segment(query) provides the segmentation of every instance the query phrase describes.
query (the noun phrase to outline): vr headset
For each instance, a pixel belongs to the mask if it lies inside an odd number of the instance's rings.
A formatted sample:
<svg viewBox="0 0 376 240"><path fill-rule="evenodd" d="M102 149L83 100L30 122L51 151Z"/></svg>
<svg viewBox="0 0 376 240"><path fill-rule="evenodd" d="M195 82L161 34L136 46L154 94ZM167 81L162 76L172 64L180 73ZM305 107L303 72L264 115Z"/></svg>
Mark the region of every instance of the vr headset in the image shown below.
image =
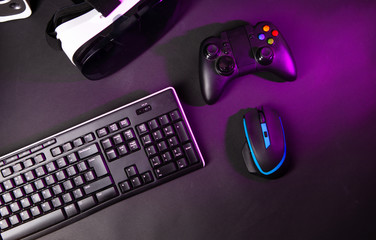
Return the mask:
<svg viewBox="0 0 376 240"><path fill-rule="evenodd" d="M151 46L157 40L171 27L173 20L173 16L178 4L178 0L86 0L84 1L76 0L74 5L60 9L55 14L49 22L46 31L47 40L50 45L56 49L63 50L74 65L79 68L83 75L91 80L97 80L105 77L117 71L129 63Z"/></svg>

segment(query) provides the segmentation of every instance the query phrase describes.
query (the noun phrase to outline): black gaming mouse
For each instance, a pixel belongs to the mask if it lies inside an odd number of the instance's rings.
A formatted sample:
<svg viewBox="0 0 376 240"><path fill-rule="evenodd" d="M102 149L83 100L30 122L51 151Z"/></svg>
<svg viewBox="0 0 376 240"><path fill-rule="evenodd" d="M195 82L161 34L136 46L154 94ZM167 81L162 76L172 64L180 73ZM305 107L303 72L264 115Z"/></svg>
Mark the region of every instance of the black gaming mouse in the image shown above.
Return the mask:
<svg viewBox="0 0 376 240"><path fill-rule="evenodd" d="M279 171L285 160L286 156L286 148L285 133L280 116L273 110L266 107L259 109L253 108L243 116L243 124L246 141L243 148L242 153L246 166L249 172L255 174L267 177L274 177L278 175Z"/></svg>

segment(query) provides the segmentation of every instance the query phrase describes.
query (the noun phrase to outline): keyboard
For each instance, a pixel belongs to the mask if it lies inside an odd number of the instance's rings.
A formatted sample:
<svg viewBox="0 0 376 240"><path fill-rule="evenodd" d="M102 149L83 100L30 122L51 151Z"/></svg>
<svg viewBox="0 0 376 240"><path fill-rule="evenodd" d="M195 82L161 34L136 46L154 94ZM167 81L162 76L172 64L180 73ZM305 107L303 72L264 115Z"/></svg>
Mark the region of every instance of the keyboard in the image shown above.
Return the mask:
<svg viewBox="0 0 376 240"><path fill-rule="evenodd" d="M174 89L170 87L111 111L25 147L0 157L0 234L2 240L23 239L34 239L85 217L119 201L140 193L205 166L203 158L180 102Z"/></svg>

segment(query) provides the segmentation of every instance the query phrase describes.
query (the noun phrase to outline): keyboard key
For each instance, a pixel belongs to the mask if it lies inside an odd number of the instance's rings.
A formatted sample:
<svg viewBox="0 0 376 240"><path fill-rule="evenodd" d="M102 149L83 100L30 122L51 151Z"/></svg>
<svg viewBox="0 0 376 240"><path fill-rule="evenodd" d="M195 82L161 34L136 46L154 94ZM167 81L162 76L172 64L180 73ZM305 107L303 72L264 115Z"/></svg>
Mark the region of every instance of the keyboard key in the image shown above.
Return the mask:
<svg viewBox="0 0 376 240"><path fill-rule="evenodd" d="M69 151L73 149L73 147L72 143L68 142L64 144L63 145L62 147L64 151L65 152Z"/></svg>
<svg viewBox="0 0 376 240"><path fill-rule="evenodd" d="M112 188L106 189L97 193L96 194L96 195L98 202L103 202L113 198L114 197L116 197L118 195L114 187L110 187Z"/></svg>
<svg viewBox="0 0 376 240"><path fill-rule="evenodd" d="M77 152L80 159L83 159L88 157L94 154L99 152L99 150L96 144L91 144L93 145L90 145L82 149L81 149Z"/></svg>
<svg viewBox="0 0 376 240"><path fill-rule="evenodd" d="M84 136L85 143L87 143L91 142L95 140L95 137L93 133L90 133Z"/></svg>
<svg viewBox="0 0 376 240"><path fill-rule="evenodd" d="M25 168L28 168L34 165L35 162L34 161L32 158L28 158L30 159L25 160L23 164Z"/></svg>
<svg viewBox="0 0 376 240"><path fill-rule="evenodd" d="M56 161L56 162L58 166L58 168L62 168L66 166L67 166L67 161L64 157L59 159Z"/></svg>
<svg viewBox="0 0 376 240"><path fill-rule="evenodd" d="M30 198L26 197L28 198L25 198L20 201L21 205L24 209L30 206L31 206L32 202L31 202Z"/></svg>
<svg viewBox="0 0 376 240"><path fill-rule="evenodd" d="M13 194L16 199L18 199L24 196L24 194L22 190L23 189L18 188L14 190L13 189Z"/></svg>
<svg viewBox="0 0 376 240"><path fill-rule="evenodd" d="M166 176L178 170L177 169L177 168L174 162L171 162L155 170L155 172L158 178L161 178Z"/></svg>
<svg viewBox="0 0 376 240"><path fill-rule="evenodd" d="M173 122L174 121L178 120L182 117L180 117L180 112L179 114L178 110L176 110L172 112L171 111L170 116Z"/></svg>
<svg viewBox="0 0 376 240"><path fill-rule="evenodd" d="M81 162L78 164L77 165L78 170L79 172L83 172L87 170L87 166L85 161Z"/></svg>
<svg viewBox="0 0 376 240"><path fill-rule="evenodd" d="M10 180L6 180L4 183L3 181L3 184L5 190L9 190L15 187L14 183L12 179L8 179Z"/></svg>
<svg viewBox="0 0 376 240"><path fill-rule="evenodd" d="M135 138L135 135L132 129L129 129L125 131L124 130L123 134L125 138L126 141L128 141Z"/></svg>
<svg viewBox="0 0 376 240"><path fill-rule="evenodd" d="M9 210L7 206L3 206L5 207L1 207L0 210L0 215L3 217L5 217L9 215L10 214Z"/></svg>
<svg viewBox="0 0 376 240"><path fill-rule="evenodd" d="M153 130L157 129L159 126L159 124L156 119L154 119L148 122L148 124L150 129Z"/></svg>
<svg viewBox="0 0 376 240"><path fill-rule="evenodd" d="M119 128L117 124L116 123L112 123L114 124L109 125L108 130L109 128L110 133L116 132Z"/></svg>
<svg viewBox="0 0 376 240"><path fill-rule="evenodd" d="M5 177L9 176L13 173L13 169L12 169L9 167L1 170L3 177Z"/></svg>
<svg viewBox="0 0 376 240"><path fill-rule="evenodd" d="M51 162L47 164L46 167L47 171L50 173L58 169L57 168L57 167L55 162Z"/></svg>
<svg viewBox="0 0 376 240"><path fill-rule="evenodd" d="M25 183L25 180L23 176L21 175L14 177L13 179L16 186L19 186Z"/></svg>
<svg viewBox="0 0 376 240"><path fill-rule="evenodd" d="M96 132L98 137L100 138L107 135L108 133L107 129L105 128L100 128L102 129L98 129Z"/></svg>
<svg viewBox="0 0 376 240"><path fill-rule="evenodd" d="M43 149L43 145L41 144L39 145L38 145L30 149L31 153L34 153L42 149Z"/></svg>
<svg viewBox="0 0 376 240"><path fill-rule="evenodd" d="M45 170L44 166L43 166L36 168L35 171L37 177L40 177L45 175L46 174L46 170Z"/></svg>
<svg viewBox="0 0 376 240"><path fill-rule="evenodd" d="M159 120L162 126L165 125L169 124L170 123L169 119L167 115L162 115L164 116L159 117Z"/></svg>
<svg viewBox="0 0 376 240"><path fill-rule="evenodd" d="M44 154L42 153L43 154L38 154L38 155L34 157L34 160L36 164L42 162L46 159Z"/></svg>
<svg viewBox="0 0 376 240"><path fill-rule="evenodd" d="M144 123L137 126L137 131L139 135L142 135L149 132L149 131L146 124Z"/></svg>
<svg viewBox="0 0 376 240"><path fill-rule="evenodd" d="M120 135L122 134L116 134L116 135L112 137L113 142L115 145L119 145L120 144L124 141L122 136Z"/></svg>
<svg viewBox="0 0 376 240"><path fill-rule="evenodd" d="M74 204L71 204L69 205L65 207L64 206L64 210L66 214L68 217L69 218L77 214L78 214L78 210Z"/></svg>
<svg viewBox="0 0 376 240"><path fill-rule="evenodd" d="M106 151L106 155L109 161L115 160L117 158L117 154L115 150L113 149Z"/></svg>
<svg viewBox="0 0 376 240"><path fill-rule="evenodd" d="M103 140L102 139L101 144L102 146L105 150L110 148L113 147L113 143L112 143L111 139L108 138Z"/></svg>
<svg viewBox="0 0 376 240"><path fill-rule="evenodd" d="M119 182L119 186L122 192L123 193L127 192L131 190L131 186L129 182L128 181L124 181L120 183Z"/></svg>
<svg viewBox="0 0 376 240"><path fill-rule="evenodd" d="M78 161L78 159L76 153L72 153L68 155L67 154L66 159L67 159L69 163L74 163Z"/></svg>
<svg viewBox="0 0 376 240"><path fill-rule="evenodd" d="M182 159L177 160L177 164L179 169L180 169L184 168L188 166L188 164L185 158L180 158Z"/></svg>
<svg viewBox="0 0 376 240"><path fill-rule="evenodd" d="M23 187L26 194L29 194L35 191L35 189L33 185L32 184L28 184Z"/></svg>
<svg viewBox="0 0 376 240"><path fill-rule="evenodd" d="M20 219L18 215L14 215L10 217L9 220L10 224L13 226L18 224L19 222L20 224Z"/></svg>
<svg viewBox="0 0 376 240"><path fill-rule="evenodd" d="M141 140L142 144L144 147L151 144L152 143L152 139L150 134L148 134L146 135L141 137Z"/></svg>
<svg viewBox="0 0 376 240"><path fill-rule="evenodd" d="M160 130L158 130L152 133L152 135L154 140L157 141L161 140L163 137L162 131Z"/></svg>
<svg viewBox="0 0 376 240"><path fill-rule="evenodd" d="M20 214L20 218L21 216L22 221L25 221L31 218L31 216L28 210L24 210L26 211L22 211Z"/></svg>
<svg viewBox="0 0 376 240"><path fill-rule="evenodd" d="M111 185L112 183L112 181L110 177L106 177L101 179L86 185L86 186L83 187L84 192L87 194L89 194L97 191Z"/></svg>
<svg viewBox="0 0 376 240"><path fill-rule="evenodd" d="M52 210L52 206L50 202L43 202L45 203L41 204L41 206L43 213L45 213L51 210Z"/></svg>
<svg viewBox="0 0 376 240"><path fill-rule="evenodd" d="M73 197L72 197L71 193L67 193L62 196L63 201L65 204L69 203L73 201Z"/></svg>
<svg viewBox="0 0 376 240"><path fill-rule="evenodd" d="M181 121L180 121L174 125L181 143L185 142L189 140L189 137L184 126L183 122Z"/></svg>
<svg viewBox="0 0 376 240"><path fill-rule="evenodd" d="M40 215L41 213L41 208L40 210L39 206L35 206L34 208L33 206L30 210L32 216L35 217Z"/></svg>
<svg viewBox="0 0 376 240"><path fill-rule="evenodd" d="M22 162L20 162L18 163L13 166L13 170L14 172L18 172L22 170L23 170L24 166L23 166Z"/></svg>
<svg viewBox="0 0 376 240"><path fill-rule="evenodd" d="M78 138L74 140L73 143L74 147L78 147L83 145L84 144L84 140L82 138Z"/></svg>
<svg viewBox="0 0 376 240"><path fill-rule="evenodd" d="M91 196L89 197L84 199L77 202L78 206L81 211L84 211L94 206L95 206L95 201L93 197Z"/></svg>
<svg viewBox="0 0 376 240"><path fill-rule="evenodd" d="M56 139L51 139L42 144L44 146L42 147L47 147L52 145L56 143Z"/></svg>
<svg viewBox="0 0 376 240"><path fill-rule="evenodd" d="M14 213L20 210L21 208L20 204L18 203L20 202L15 202L9 205L11 211Z"/></svg>
<svg viewBox="0 0 376 240"><path fill-rule="evenodd" d="M136 188L142 185L141 179L139 177L135 177L131 179L130 180L130 181L132 185L133 188Z"/></svg>
<svg viewBox="0 0 376 240"><path fill-rule="evenodd" d="M124 128L130 126L130 122L128 118L126 118L124 119L120 121L119 120L119 124L120 128Z"/></svg>
<svg viewBox="0 0 376 240"><path fill-rule="evenodd" d="M9 239L20 239L30 234L37 232L60 222L64 220L65 218L63 213L62 210L59 210L55 211L40 217L24 223L23 224L8 230L1 233L1 236L4 240Z"/></svg>
<svg viewBox="0 0 376 240"><path fill-rule="evenodd" d="M98 155L94 157L87 160L89 166L93 168L97 177L100 177L105 175L109 172L108 171L102 158L100 155Z"/></svg>
<svg viewBox="0 0 376 240"><path fill-rule="evenodd" d="M60 146L59 146L57 147L56 147L52 149L51 148L51 153L53 157L55 157L61 154L62 154L62 150Z"/></svg>
<svg viewBox="0 0 376 240"><path fill-rule="evenodd" d="M1 197L3 197L3 201L6 203L12 202L13 200L13 198L10 192L6 193Z"/></svg>
<svg viewBox="0 0 376 240"><path fill-rule="evenodd" d="M140 149L140 147L137 140L134 140L128 143L128 148L129 146L130 151L134 152Z"/></svg>
<svg viewBox="0 0 376 240"><path fill-rule="evenodd" d="M46 199L44 200L51 198L52 196L52 194L51 189L46 189L41 192L43 197L43 199Z"/></svg>
<svg viewBox="0 0 376 240"><path fill-rule="evenodd" d="M138 171L135 165L125 168L125 171L128 177L130 177L134 176L138 174Z"/></svg>
<svg viewBox="0 0 376 240"><path fill-rule="evenodd" d="M141 173L141 177L143 181L144 184L149 183L153 181L153 177L150 171L147 172L142 174Z"/></svg>
<svg viewBox="0 0 376 240"><path fill-rule="evenodd" d="M126 155L128 152L128 150L126 146L124 145L120 145L118 148L117 146L117 150L120 156Z"/></svg>
<svg viewBox="0 0 376 240"><path fill-rule="evenodd" d="M24 174L24 176L26 180L27 181L31 181L35 179L35 175L33 170L29 171Z"/></svg>
<svg viewBox="0 0 376 240"><path fill-rule="evenodd" d="M192 145L191 143L188 143L183 146L183 147L187 156L189 163L192 164L199 162L199 160L196 155Z"/></svg>
<svg viewBox="0 0 376 240"><path fill-rule="evenodd" d="M1 219L0 222L0 229L3 230L8 229L6 228L10 227L9 223L7 219Z"/></svg>

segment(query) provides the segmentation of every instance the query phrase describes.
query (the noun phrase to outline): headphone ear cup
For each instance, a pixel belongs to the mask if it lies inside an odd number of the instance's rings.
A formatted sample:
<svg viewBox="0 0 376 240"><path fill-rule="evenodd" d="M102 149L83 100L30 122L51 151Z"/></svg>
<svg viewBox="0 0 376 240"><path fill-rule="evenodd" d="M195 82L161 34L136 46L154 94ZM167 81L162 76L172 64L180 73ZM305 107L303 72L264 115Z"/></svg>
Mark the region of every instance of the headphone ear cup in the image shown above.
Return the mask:
<svg viewBox="0 0 376 240"><path fill-rule="evenodd" d="M61 41L56 38L56 34L55 29L61 24L73 19L86 13L90 11L94 8L91 5L86 2L78 0L77 0L73 2L80 2L80 3L65 7L57 11L52 17L48 23L45 32L47 43L53 48L57 50L62 50L61 45Z"/></svg>

